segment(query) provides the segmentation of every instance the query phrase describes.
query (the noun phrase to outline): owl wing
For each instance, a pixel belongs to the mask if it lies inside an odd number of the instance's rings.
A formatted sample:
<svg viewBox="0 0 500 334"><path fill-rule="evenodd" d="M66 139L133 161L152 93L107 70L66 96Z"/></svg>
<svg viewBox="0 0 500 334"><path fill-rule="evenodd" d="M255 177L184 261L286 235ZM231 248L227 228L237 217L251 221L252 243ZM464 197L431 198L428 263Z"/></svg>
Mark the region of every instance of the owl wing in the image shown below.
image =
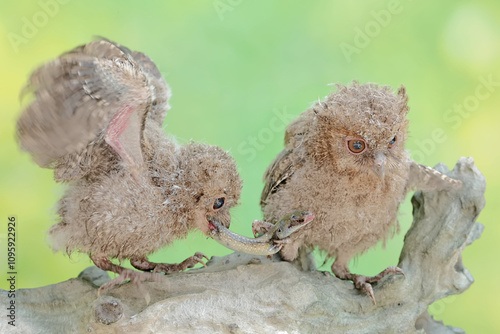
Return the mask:
<svg viewBox="0 0 500 334"><path fill-rule="evenodd" d="M152 97L151 107L148 113L147 117L157 122L161 126L167 113L170 108L168 102L171 96L171 92L164 78L155 64L148 56L143 53L135 51L131 53L134 59L139 65L145 74L151 86Z"/></svg>
<svg viewBox="0 0 500 334"><path fill-rule="evenodd" d="M98 145L105 141L122 159L127 166L141 166L143 161L140 143L144 120L149 111L153 101L167 101L168 89L165 84L158 84L157 73L151 70L151 62L148 58L137 53L139 61L134 60L134 54L124 47L106 40L98 40L78 47L39 68L31 75L26 89L33 92L34 100L22 113L17 124L17 135L21 148L31 153L35 162L43 167L54 168L63 157L74 156L79 158L80 152L92 152L91 147ZM162 102L155 106L166 106ZM67 175L77 174L68 171Z"/></svg>
<svg viewBox="0 0 500 334"><path fill-rule="evenodd" d="M152 59L142 52L132 51L126 47L106 39L107 38L99 37L102 39L120 49L123 53L131 56L147 79L151 93L151 104L150 109L147 114L147 117L157 122L160 126L162 125L167 112L170 108L168 101L171 95L171 91L166 82L163 76L156 65L152 60Z"/></svg>
<svg viewBox="0 0 500 334"><path fill-rule="evenodd" d="M300 168L303 162L302 160L297 158L296 154L294 154L293 150L287 150L285 149L279 154L267 169L263 178L265 185L261 197L260 205L263 207L270 195L278 191L279 187L285 184L295 171Z"/></svg>
<svg viewBox="0 0 500 334"><path fill-rule="evenodd" d="M288 125L285 134L284 142L285 148L275 159L267 169L263 177L265 184L261 197L260 204L262 208L266 203L269 196L277 191L281 185L284 185L294 172L302 166L304 161L297 153L298 149L301 145L307 133L309 118L302 114Z"/></svg>
<svg viewBox="0 0 500 334"><path fill-rule="evenodd" d="M410 161L410 165L409 176L406 187L406 191L419 190L445 190L460 189L462 186L462 182L449 177L446 175L430 167L419 164L414 161Z"/></svg>

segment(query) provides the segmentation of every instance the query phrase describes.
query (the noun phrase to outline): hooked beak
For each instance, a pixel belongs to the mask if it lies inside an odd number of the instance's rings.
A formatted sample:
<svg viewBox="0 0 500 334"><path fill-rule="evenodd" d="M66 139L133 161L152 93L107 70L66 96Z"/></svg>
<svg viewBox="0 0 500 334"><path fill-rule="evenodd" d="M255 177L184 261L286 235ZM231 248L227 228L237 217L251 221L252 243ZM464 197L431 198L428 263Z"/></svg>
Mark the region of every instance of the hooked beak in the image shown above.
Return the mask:
<svg viewBox="0 0 500 334"><path fill-rule="evenodd" d="M384 178L385 174L386 157L383 153L379 152L375 154L375 156L374 165L372 169L375 174L382 179Z"/></svg>

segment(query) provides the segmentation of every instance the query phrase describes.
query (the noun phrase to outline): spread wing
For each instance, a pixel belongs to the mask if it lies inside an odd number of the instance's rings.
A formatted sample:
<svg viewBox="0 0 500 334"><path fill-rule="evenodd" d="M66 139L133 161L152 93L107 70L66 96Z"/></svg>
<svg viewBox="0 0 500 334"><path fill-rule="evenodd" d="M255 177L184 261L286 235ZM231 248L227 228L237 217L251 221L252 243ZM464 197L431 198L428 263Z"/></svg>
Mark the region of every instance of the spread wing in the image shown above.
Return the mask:
<svg viewBox="0 0 500 334"><path fill-rule="evenodd" d="M132 56L146 75L151 86L151 90L152 94L151 98L152 100L150 109L148 113L148 118L152 119L158 123L161 126L167 113L170 108L168 102L171 96L171 92L164 78L155 64L148 56L143 53L134 51L132 52Z"/></svg>
<svg viewBox="0 0 500 334"><path fill-rule="evenodd" d="M141 148L141 134L146 116L153 110L153 119L162 122L168 105L169 90L154 63L142 53L132 52L126 48L107 40L98 40L78 47L64 54L34 71L24 92L31 91L35 99L22 113L17 124L17 135L21 148L29 152L41 167L55 168L60 160L65 160L66 169L81 169L81 160L90 160L84 155L93 151L92 147L99 146L105 141L122 159L125 165L140 167L143 163ZM80 171L65 171L61 179L71 179ZM68 165L69 160L73 162L72 166Z"/></svg>
<svg viewBox="0 0 500 334"><path fill-rule="evenodd" d="M170 108L168 102L171 95L171 91L166 82L163 76L154 62L144 53L136 51L130 51L127 47L123 46L101 37L105 41L114 45L122 51L123 53L131 56L147 79L151 95L151 104L150 109L147 114L147 117L156 121L160 126L162 125L167 112Z"/></svg>

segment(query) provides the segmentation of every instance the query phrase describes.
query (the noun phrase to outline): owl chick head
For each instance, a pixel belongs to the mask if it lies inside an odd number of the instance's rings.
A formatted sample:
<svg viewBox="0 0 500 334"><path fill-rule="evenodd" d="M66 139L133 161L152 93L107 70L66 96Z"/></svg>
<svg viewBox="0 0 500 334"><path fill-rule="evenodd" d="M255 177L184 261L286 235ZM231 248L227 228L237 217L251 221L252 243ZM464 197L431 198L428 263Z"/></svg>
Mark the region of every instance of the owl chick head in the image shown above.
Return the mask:
<svg viewBox="0 0 500 334"><path fill-rule="evenodd" d="M407 137L408 120L406 116L408 112L407 97L405 87L401 86L395 94L391 91L390 87L370 83L360 84L354 81L351 85L345 86L337 83L337 91L332 93L323 101L316 103L308 112L313 118L310 142L316 147L316 159L334 161L336 169L351 172L372 172L383 179L386 171L395 168L406 160L406 153L404 149L404 143Z"/></svg>
<svg viewBox="0 0 500 334"><path fill-rule="evenodd" d="M189 195L196 214L194 218L194 225L207 235L210 231L208 226L211 218L215 218L225 226L229 228L231 218L229 210L238 204L240 196L242 184L236 165L232 157L225 151L219 147L198 143L190 143L183 147L186 157L187 165L184 170L186 174L183 178L186 185L190 190Z"/></svg>

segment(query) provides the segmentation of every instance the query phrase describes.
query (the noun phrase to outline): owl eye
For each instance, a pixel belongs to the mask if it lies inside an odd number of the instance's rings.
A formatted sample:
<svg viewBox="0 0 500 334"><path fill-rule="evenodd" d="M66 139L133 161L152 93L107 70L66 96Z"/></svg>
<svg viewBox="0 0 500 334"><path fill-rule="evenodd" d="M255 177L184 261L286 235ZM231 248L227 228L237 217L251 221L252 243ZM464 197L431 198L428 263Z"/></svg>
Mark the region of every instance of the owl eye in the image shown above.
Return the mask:
<svg viewBox="0 0 500 334"><path fill-rule="evenodd" d="M214 201L213 208L214 210L218 210L219 209L224 205L225 199L226 198L223 197L219 198Z"/></svg>
<svg viewBox="0 0 500 334"><path fill-rule="evenodd" d="M395 136L389 143L388 147L389 149L393 148L396 142L397 138L397 136Z"/></svg>
<svg viewBox="0 0 500 334"><path fill-rule="evenodd" d="M355 139L347 139L346 141L346 145L349 150L352 154L360 154L364 152L366 148L366 143L363 139L357 138L353 138Z"/></svg>

